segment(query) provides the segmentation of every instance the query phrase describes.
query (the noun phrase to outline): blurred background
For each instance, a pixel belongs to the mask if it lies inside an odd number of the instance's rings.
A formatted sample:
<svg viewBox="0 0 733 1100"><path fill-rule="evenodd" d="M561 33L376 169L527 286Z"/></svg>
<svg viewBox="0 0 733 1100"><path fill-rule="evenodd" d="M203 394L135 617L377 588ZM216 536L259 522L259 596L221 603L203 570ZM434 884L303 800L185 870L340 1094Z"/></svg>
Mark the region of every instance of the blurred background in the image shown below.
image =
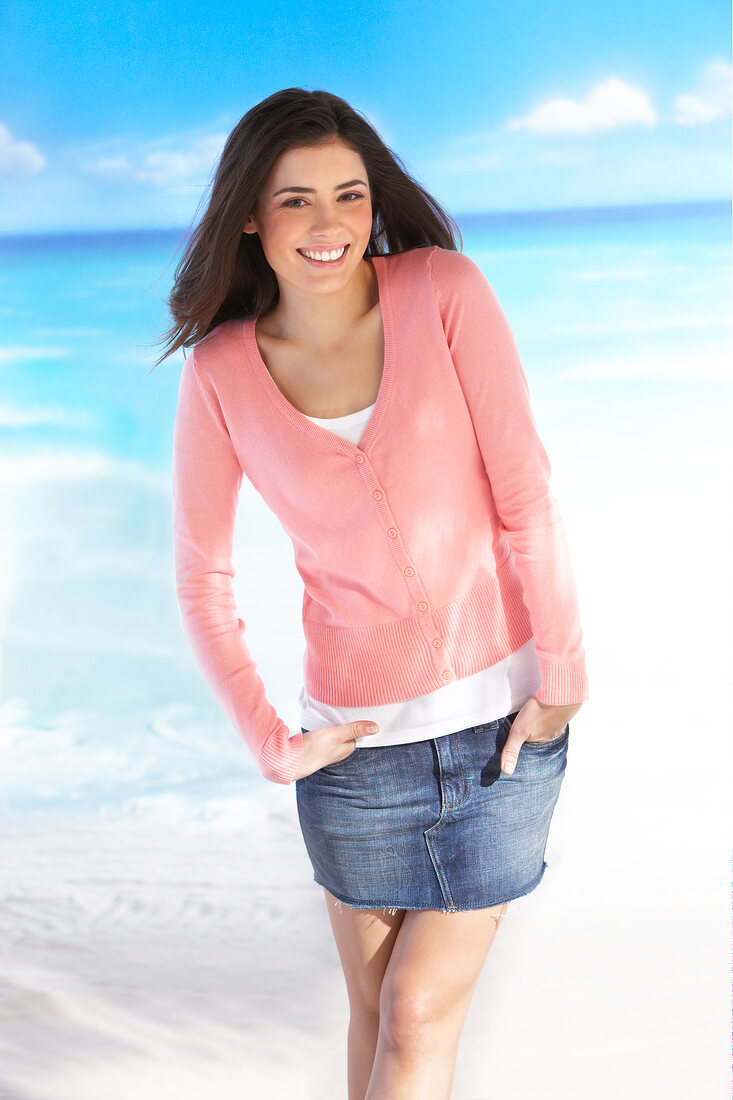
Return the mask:
<svg viewBox="0 0 733 1100"><path fill-rule="evenodd" d="M720 889L718 856L730 857L729 824L714 786L729 747L711 738L730 661L731 65L729 5L714 1L622 0L612 4L501 2L332 4L277 0L267 4L91 2L8 2L3 7L0 55L0 819L11 854L8 920L35 921L39 896L28 868L41 849L11 849L22 837L96 833L103 822L239 825L249 796L291 811L293 792L265 783L209 691L183 639L175 600L170 517L170 457L181 354L156 367L173 267L227 134L249 108L278 89L295 86L336 92L365 114L409 170L458 220L465 252L482 265L515 333L573 551L589 660L592 696L577 723L577 764L598 783L566 799L575 827L591 804L612 851L612 821L629 843L616 867L613 898L675 887L692 903ZM279 714L295 731L304 642L299 618L302 588L288 538L246 482L238 516L235 582L248 643ZM710 1096L690 1054L690 1086L679 1065L651 1089L623 1095ZM46 913L79 898L65 873L45 897ZM597 847L575 852L590 880L598 866Z"/></svg>

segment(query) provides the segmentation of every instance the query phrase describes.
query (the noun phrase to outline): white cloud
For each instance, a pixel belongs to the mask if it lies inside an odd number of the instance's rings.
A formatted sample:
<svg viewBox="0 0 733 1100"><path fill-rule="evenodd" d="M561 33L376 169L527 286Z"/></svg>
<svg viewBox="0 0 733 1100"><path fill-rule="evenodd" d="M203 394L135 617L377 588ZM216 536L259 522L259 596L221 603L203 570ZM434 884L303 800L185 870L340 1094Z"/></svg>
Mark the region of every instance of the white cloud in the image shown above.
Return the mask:
<svg viewBox="0 0 733 1100"><path fill-rule="evenodd" d="M0 404L0 428L14 428L18 429L53 424L69 427L85 427L91 425L91 418L85 410L70 410L59 407L32 407L24 408Z"/></svg>
<svg viewBox="0 0 733 1100"><path fill-rule="evenodd" d="M170 472L153 469L136 460L115 458L109 454L91 450L55 449L47 448L29 455L0 455L0 486L6 486L65 481L91 481L97 479L136 485L151 491L170 492Z"/></svg>
<svg viewBox="0 0 733 1100"><path fill-rule="evenodd" d="M115 182L126 183L149 183L156 187L164 187L181 182L203 183L208 179L219 157L227 134L215 133L193 137L180 136L142 144L115 154L102 156L87 161L82 165L85 171Z"/></svg>
<svg viewBox="0 0 733 1100"><path fill-rule="evenodd" d="M655 279L673 274L688 272L690 269L689 265L681 264L665 264L662 265L607 267L601 269L580 271L574 276L575 281L582 282L602 282L615 281L626 282L630 280Z"/></svg>
<svg viewBox="0 0 733 1100"><path fill-rule="evenodd" d="M100 175L118 179L125 178L131 178L134 171L133 166L130 161L126 156L115 156L111 157L100 157L83 165L84 170Z"/></svg>
<svg viewBox="0 0 733 1100"><path fill-rule="evenodd" d="M68 349L60 347L35 347L31 346L9 347L0 347L0 364L8 363L12 364L27 361L54 359L67 357L71 353Z"/></svg>
<svg viewBox="0 0 733 1100"><path fill-rule="evenodd" d="M688 354L653 356L633 359L594 361L561 370L552 376L552 382L563 382L581 379L617 381L640 380L693 380L724 381L731 378L730 357L727 349L707 350L699 355Z"/></svg>
<svg viewBox="0 0 733 1100"><path fill-rule="evenodd" d="M47 161L33 143L17 140L4 124L0 122L0 175L18 178L23 178L34 175L42 170Z"/></svg>
<svg viewBox="0 0 733 1100"><path fill-rule="evenodd" d="M711 61L703 71L697 92L678 95L675 100L675 122L680 125L691 126L706 124L731 116L732 76L731 64L720 61Z"/></svg>
<svg viewBox="0 0 733 1100"><path fill-rule="evenodd" d="M646 92L612 76L595 86L582 101L558 97L545 101L529 114L508 124L508 130L528 130L539 134L562 133L586 133L614 129L622 126L641 125L653 128L657 121L657 115Z"/></svg>

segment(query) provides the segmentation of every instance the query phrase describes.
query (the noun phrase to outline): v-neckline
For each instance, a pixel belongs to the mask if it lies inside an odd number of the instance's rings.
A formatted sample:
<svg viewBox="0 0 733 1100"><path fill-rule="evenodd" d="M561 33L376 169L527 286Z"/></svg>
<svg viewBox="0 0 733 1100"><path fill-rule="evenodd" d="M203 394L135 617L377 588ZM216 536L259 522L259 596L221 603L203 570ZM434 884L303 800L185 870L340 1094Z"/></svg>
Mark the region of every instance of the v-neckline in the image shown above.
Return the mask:
<svg viewBox="0 0 733 1100"><path fill-rule="evenodd" d="M273 403L289 421L313 438L330 447L352 456L358 451L368 451L378 431L388 404L394 377L394 338L391 293L389 282L387 256L377 255L369 258L376 274L379 294L379 303L383 328L384 350L381 380L372 413L366 425L358 447L346 439L312 420L290 403L276 384L263 359L256 339L255 328L258 317L242 320L242 334L252 369Z"/></svg>

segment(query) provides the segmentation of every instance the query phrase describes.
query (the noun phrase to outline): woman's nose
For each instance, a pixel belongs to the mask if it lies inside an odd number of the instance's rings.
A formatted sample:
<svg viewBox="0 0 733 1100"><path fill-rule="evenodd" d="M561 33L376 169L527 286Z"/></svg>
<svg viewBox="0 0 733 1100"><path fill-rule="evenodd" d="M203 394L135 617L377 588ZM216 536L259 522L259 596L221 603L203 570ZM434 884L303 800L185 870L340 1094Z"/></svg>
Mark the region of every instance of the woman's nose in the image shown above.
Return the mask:
<svg viewBox="0 0 733 1100"><path fill-rule="evenodd" d="M339 220L336 212L329 208L319 207L315 207L313 213L311 220L311 231L314 233L319 233L325 236L329 232L338 226Z"/></svg>

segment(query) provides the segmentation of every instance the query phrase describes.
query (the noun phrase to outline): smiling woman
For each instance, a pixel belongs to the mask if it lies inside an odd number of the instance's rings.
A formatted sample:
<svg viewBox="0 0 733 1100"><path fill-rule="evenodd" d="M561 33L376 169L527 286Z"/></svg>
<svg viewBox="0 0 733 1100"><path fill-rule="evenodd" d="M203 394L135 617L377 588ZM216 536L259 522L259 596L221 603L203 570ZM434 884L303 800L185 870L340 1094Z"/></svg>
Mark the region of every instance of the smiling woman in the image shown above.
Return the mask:
<svg viewBox="0 0 733 1100"><path fill-rule="evenodd" d="M322 886L349 993L349 1100L404 1095L443 1100L451 1093L459 1038L481 967L509 902L535 890L544 875L548 831L567 765L569 725L588 692L576 595L562 523L549 486L549 461L535 429L517 348L492 288L477 265L457 251L449 217L407 174L368 123L342 100L325 92L287 89L251 109L226 143L207 209L176 272L168 350L195 345L183 366L174 434L173 498L176 581L182 623L210 687L246 741L266 779L295 786L298 819L316 883ZM243 636L232 587L234 525L241 482L247 476L293 540L296 566L303 580L304 674L300 729L291 734L270 703Z"/></svg>
<svg viewBox="0 0 733 1100"><path fill-rule="evenodd" d="M362 115L343 100L326 92L309 92L293 87L272 95L251 109L228 136L216 171L208 204L177 265L170 305L173 320L160 361L179 348L193 345L220 323L232 317L258 317L276 303L281 293L276 270L270 263L257 225L261 214L265 236L274 225L276 241L282 224L274 219L276 208L294 219L294 247L316 252L318 247L349 244L345 261L339 264L347 279L362 258L432 244L453 249L459 232L455 222L411 176ZM360 249L348 234L313 233L302 220L315 208L321 211L327 198L331 206L356 207L350 226L358 223ZM303 177L302 154L317 144L332 148L317 180ZM314 272L323 264L303 257L302 268ZM342 174L331 174L338 163Z"/></svg>

